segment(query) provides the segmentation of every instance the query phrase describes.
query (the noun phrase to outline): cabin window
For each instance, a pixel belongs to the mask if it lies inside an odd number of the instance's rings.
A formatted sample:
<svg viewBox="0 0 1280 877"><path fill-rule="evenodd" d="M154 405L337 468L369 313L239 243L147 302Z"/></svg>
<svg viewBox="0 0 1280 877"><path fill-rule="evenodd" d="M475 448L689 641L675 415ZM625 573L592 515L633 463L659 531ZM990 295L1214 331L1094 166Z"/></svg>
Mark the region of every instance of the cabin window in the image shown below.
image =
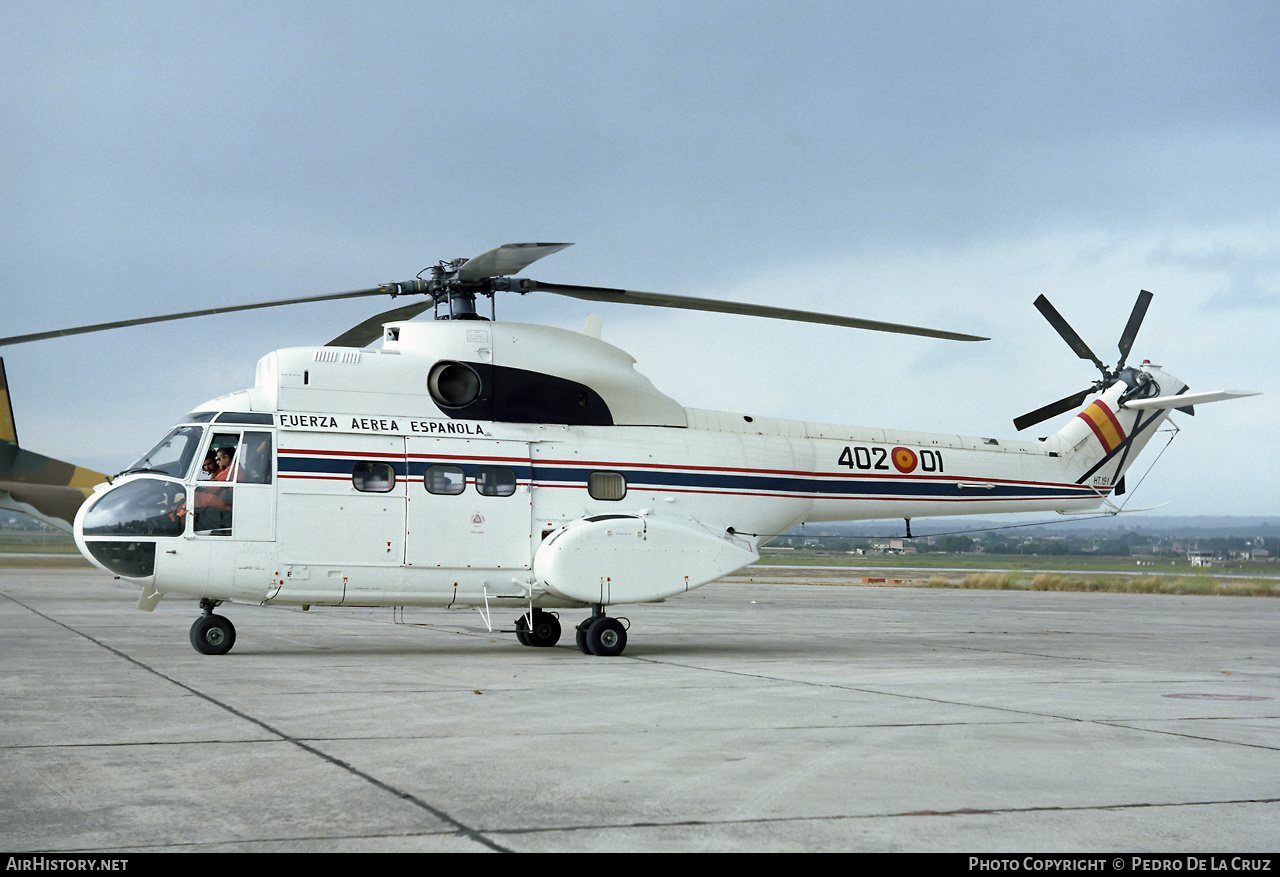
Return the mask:
<svg viewBox="0 0 1280 877"><path fill-rule="evenodd" d="M517 481L514 471L505 467L481 466L476 469L475 481L477 492L486 496L509 496L515 493Z"/></svg>
<svg viewBox="0 0 1280 877"><path fill-rule="evenodd" d="M353 485L358 491L365 492L387 493L393 489L395 484L395 473L391 464L383 462L359 462L353 465L352 479Z"/></svg>
<svg viewBox="0 0 1280 877"><path fill-rule="evenodd" d="M601 471L590 472L588 483L588 491L591 498L599 500L610 500L614 501L623 499L626 494L626 483L622 473Z"/></svg>
<svg viewBox="0 0 1280 877"><path fill-rule="evenodd" d="M424 484L428 492L437 495L459 495L465 490L466 478L464 471L460 467L449 465L432 465L427 467L424 474Z"/></svg>

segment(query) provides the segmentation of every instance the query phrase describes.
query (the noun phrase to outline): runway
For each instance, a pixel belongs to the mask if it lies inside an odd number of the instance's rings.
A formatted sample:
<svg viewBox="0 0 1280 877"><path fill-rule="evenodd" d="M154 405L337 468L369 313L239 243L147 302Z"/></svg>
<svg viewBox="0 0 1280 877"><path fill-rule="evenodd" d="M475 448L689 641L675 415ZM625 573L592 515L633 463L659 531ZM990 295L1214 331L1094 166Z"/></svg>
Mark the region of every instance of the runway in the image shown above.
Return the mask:
<svg viewBox="0 0 1280 877"><path fill-rule="evenodd" d="M294 610L224 605L238 630L237 645L226 657L201 657L187 642L196 604L166 599L150 614L134 610L137 592L98 572L4 569L0 577L0 848L7 851L693 851L1266 852L1280 837L1280 599L858 587L721 582L661 604L617 608L630 622L629 645L618 659L584 657L571 642L580 613L563 613L566 635L555 649L526 649L511 635L489 634L477 612L406 611L401 625L391 610Z"/></svg>

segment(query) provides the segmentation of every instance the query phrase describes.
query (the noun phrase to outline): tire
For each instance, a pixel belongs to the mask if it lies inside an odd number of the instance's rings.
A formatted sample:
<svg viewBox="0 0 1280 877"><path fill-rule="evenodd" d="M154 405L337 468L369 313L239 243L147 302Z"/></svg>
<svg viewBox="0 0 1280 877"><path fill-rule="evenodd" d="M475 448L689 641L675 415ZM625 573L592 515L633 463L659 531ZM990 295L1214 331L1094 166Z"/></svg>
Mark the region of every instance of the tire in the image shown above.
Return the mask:
<svg viewBox="0 0 1280 877"><path fill-rule="evenodd" d="M206 655L220 655L228 653L234 645L236 638L235 628L229 619L218 615L210 614L199 617L193 624L190 631L191 644L199 653Z"/></svg>
<svg viewBox="0 0 1280 877"><path fill-rule="evenodd" d="M533 614L533 621L532 628L525 634L529 645L540 647L551 647L557 644L561 636L562 630L558 618L553 614L540 610L535 610Z"/></svg>
<svg viewBox="0 0 1280 877"><path fill-rule="evenodd" d="M592 654L604 657L612 657L621 654L626 645L627 637L625 627L617 619L609 617L602 617L592 623L586 634L586 643Z"/></svg>

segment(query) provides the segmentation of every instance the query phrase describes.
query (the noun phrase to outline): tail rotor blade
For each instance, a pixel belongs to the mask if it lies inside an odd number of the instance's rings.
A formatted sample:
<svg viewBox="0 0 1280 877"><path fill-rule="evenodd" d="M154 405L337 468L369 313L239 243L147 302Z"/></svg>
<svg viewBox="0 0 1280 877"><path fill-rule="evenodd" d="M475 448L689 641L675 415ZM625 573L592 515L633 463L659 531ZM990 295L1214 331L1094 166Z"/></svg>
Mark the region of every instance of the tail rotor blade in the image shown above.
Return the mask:
<svg viewBox="0 0 1280 877"><path fill-rule="evenodd" d="M1053 306L1044 295L1040 295L1035 302L1035 306L1077 355L1081 359L1091 360L1104 375L1108 372L1105 366Z"/></svg>
<svg viewBox="0 0 1280 877"><path fill-rule="evenodd" d="M1073 410L1080 407L1093 390L1093 386L1079 392L1063 398L1019 417L1014 420L1015 429L1019 431L1062 413Z"/></svg>
<svg viewBox="0 0 1280 877"><path fill-rule="evenodd" d="M1119 351L1121 355L1116 371L1122 369L1129 354L1150 302L1154 295L1147 290L1141 290L1118 344Z"/></svg>

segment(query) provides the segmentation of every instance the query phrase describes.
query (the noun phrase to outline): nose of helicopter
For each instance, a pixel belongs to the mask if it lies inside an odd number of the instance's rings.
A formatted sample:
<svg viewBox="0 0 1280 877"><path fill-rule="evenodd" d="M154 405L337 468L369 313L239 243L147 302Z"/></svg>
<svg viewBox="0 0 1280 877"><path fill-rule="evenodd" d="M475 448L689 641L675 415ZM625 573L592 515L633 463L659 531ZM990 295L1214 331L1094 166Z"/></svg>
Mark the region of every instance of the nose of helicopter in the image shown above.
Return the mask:
<svg viewBox="0 0 1280 877"><path fill-rule="evenodd" d="M131 578L147 578L154 574L157 540L181 536L184 530L186 510L186 487L181 482L153 477L139 477L118 483L98 493L84 504L77 514L73 529L77 545L83 555L96 565L116 575Z"/></svg>

